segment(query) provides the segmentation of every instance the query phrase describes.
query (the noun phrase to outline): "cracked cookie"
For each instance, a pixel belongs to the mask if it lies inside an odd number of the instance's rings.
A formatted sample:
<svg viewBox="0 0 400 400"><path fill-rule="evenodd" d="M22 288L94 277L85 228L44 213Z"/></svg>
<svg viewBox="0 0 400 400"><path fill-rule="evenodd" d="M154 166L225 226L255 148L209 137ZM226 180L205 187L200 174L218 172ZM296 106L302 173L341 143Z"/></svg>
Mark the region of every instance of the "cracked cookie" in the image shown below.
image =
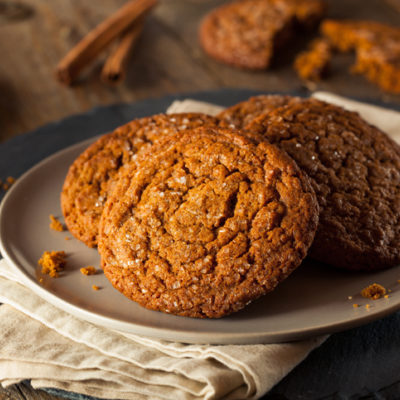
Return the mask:
<svg viewBox="0 0 400 400"><path fill-rule="evenodd" d="M199 35L201 44L206 53L217 60L238 67L252 69L265 69L269 67L275 51L287 43L293 34L294 28L314 26L320 19L325 11L324 3L319 0L238 0L215 9L205 17L200 27Z"/></svg>
<svg viewBox="0 0 400 400"><path fill-rule="evenodd" d="M219 126L229 128L233 128L242 129L258 116L264 113L293 102L297 101L296 97L284 95L260 95L258 96L251 97L247 100L234 105L222 111L216 117L219 121Z"/></svg>
<svg viewBox="0 0 400 400"><path fill-rule="evenodd" d="M99 248L105 275L116 289L146 308L184 316L203 318L218 318L239 310L252 301L272 290L300 264L312 242L318 221L318 206L315 195L307 178L290 157L276 147L261 139L258 143L242 136L232 130L208 126L165 138L139 155L136 161L126 166L106 204L100 223Z"/></svg>
<svg viewBox="0 0 400 400"><path fill-rule="evenodd" d="M378 270L400 264L400 147L384 133L361 118L358 114L330 104L313 99L305 99L294 104L282 107L260 117L248 125L247 129L260 133L269 141L288 153L307 174L316 193L320 208L319 224L313 245L310 250L310 255L316 259L335 266L352 270Z"/></svg>
<svg viewBox="0 0 400 400"><path fill-rule="evenodd" d="M121 166L130 161L135 155L136 151L146 144L151 143L162 135L171 134L188 129L209 124L215 125L217 122L214 118L204 114L194 113L184 113L168 115L163 114L134 120L110 133L101 137L80 155L70 167L64 183L61 195L61 207L65 218L65 222L70 232L78 239L82 241L89 247L95 247L97 243L98 225L102 211L110 189L114 183L114 178Z"/></svg>

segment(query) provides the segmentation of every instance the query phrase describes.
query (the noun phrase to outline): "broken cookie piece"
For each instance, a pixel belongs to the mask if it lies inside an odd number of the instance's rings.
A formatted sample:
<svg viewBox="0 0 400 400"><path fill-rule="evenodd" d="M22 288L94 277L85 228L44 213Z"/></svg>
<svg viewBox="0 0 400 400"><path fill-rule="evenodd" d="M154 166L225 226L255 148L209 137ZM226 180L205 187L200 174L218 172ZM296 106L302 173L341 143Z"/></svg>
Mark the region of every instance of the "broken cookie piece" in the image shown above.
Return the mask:
<svg viewBox="0 0 400 400"><path fill-rule="evenodd" d="M393 93L400 93L400 28L395 27L373 21L335 20L329 20L324 21L321 25L321 32L329 41L333 47L339 51L344 52L354 51L356 55L356 62L350 71L363 75L370 81L376 84L384 90Z"/></svg>
<svg viewBox="0 0 400 400"><path fill-rule="evenodd" d="M324 77L325 77L329 69L329 66L332 55L331 46L327 40L323 39L315 39L310 45L308 49L297 56L295 60L294 67L297 73L302 80L318 82Z"/></svg>

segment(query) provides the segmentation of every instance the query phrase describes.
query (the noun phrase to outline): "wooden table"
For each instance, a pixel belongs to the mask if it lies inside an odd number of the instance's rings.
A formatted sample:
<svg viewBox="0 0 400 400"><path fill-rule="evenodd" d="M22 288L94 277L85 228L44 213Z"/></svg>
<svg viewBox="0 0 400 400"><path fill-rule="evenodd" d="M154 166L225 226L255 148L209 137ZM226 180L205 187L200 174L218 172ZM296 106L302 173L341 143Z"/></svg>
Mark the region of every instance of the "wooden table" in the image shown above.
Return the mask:
<svg viewBox="0 0 400 400"><path fill-rule="evenodd" d="M166 94L188 92L229 87L243 87L275 92L305 92L316 89L332 91L339 94L364 99L400 103L400 95L385 94L362 77L349 74L348 69L353 61L353 56L337 56L333 64L332 76L319 84L307 87L297 77L292 68L293 50L304 48L304 37L291 44L291 51L281 54L276 64L271 70L256 73L239 70L220 64L209 58L200 49L197 38L197 29L199 21L206 12L224 1L218 0L160 0L160 4L147 20L143 34L131 58L126 81L112 88L100 82L99 74L104 57L95 62L83 75L79 82L72 87L65 87L58 83L54 77L55 66L62 56L89 30L124 3L124 0L104 0L100 2L87 0L22 0L32 11L31 15L18 21L10 21L0 17L0 142L62 117L88 110L95 106L162 96ZM385 3L379 0L329 0L329 16L336 18L358 18L373 19L396 25L400 23L400 9L398 0L389 0ZM35 391L21 384L7 389L0 389L0 399L56 399L42 391Z"/></svg>

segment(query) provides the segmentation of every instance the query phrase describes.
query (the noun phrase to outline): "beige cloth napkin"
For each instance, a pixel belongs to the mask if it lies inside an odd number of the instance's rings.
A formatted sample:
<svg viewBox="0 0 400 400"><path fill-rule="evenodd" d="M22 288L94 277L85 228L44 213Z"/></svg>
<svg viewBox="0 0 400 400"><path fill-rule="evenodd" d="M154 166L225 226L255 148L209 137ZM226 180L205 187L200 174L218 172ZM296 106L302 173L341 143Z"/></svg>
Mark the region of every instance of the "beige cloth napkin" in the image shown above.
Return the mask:
<svg viewBox="0 0 400 400"><path fill-rule="evenodd" d="M44 301L24 285L24 277L4 261L0 260L0 302L6 303L0 307L0 382L4 387L30 378L33 388L51 387L103 398L140 400L151 399L257 399L267 392L309 354L325 340L326 336L294 343L258 345L192 345L145 338L109 330L78 319ZM344 106L361 107L366 118L394 136L400 132L400 113L352 102L327 93L317 93L318 97ZM220 108L207 104L188 100L183 102L174 102L168 112L205 111L215 114Z"/></svg>
<svg viewBox="0 0 400 400"><path fill-rule="evenodd" d="M0 382L4 386L29 378L33 387L53 387L99 397L114 399L236 399L259 398L281 379L313 349L323 342L324 337L290 344L248 345L194 345L175 343L129 335L106 329L78 319L44 301L23 285L23 278L2 259L0 265L0 302L6 303L0 307Z"/></svg>

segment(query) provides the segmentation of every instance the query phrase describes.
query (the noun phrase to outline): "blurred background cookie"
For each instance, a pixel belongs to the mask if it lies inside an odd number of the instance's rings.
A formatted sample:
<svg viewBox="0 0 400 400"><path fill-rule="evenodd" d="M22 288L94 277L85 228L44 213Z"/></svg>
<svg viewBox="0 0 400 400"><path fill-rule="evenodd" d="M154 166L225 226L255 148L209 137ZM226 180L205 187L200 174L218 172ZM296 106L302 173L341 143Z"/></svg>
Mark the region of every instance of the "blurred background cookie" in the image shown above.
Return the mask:
<svg viewBox="0 0 400 400"><path fill-rule="evenodd" d="M201 25L199 34L202 47L210 56L217 60L236 67L252 69L265 69L269 67L276 51L287 43L295 34L295 30L314 27L323 16L325 8L323 2L319 0L237 0L213 10L204 19Z"/></svg>

